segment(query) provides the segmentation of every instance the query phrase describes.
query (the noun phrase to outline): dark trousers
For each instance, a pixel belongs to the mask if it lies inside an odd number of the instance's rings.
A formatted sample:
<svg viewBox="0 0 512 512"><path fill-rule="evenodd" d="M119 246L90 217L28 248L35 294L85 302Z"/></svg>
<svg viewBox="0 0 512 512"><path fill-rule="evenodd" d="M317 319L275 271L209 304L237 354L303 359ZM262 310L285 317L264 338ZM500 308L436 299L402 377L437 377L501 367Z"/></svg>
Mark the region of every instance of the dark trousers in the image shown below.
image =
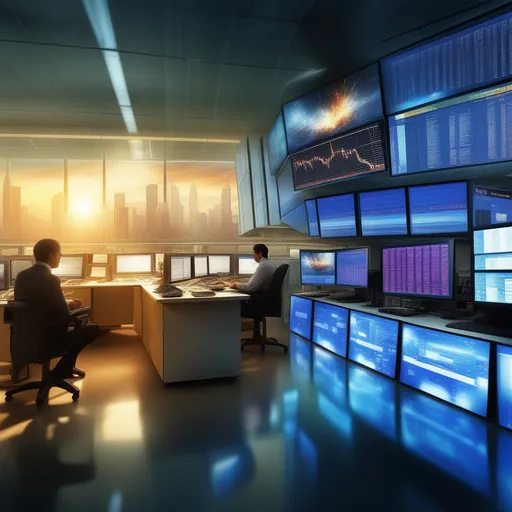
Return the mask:
<svg viewBox="0 0 512 512"><path fill-rule="evenodd" d="M253 336L255 337L260 336L260 324L258 312L257 308L253 301L249 300L241 302L241 318L253 319Z"/></svg>
<svg viewBox="0 0 512 512"><path fill-rule="evenodd" d="M65 374L69 374L76 365L77 358L81 351L98 337L100 332L98 324L85 324L77 326L73 331L67 333L66 352L54 369L53 372L60 375Z"/></svg>

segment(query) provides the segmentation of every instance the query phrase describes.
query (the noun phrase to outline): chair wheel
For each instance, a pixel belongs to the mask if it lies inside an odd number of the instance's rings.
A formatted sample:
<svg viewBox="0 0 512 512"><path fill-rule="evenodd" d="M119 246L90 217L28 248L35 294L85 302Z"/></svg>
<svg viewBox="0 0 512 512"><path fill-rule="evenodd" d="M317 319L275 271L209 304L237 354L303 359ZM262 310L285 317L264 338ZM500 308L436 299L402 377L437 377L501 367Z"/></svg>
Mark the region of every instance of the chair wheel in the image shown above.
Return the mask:
<svg viewBox="0 0 512 512"><path fill-rule="evenodd" d="M75 401L77 401L78 400L80 395L78 394L80 393L74 393L72 396L72 400Z"/></svg>
<svg viewBox="0 0 512 512"><path fill-rule="evenodd" d="M5 402L9 402L12 401L13 397L11 394L7 393L5 395Z"/></svg>

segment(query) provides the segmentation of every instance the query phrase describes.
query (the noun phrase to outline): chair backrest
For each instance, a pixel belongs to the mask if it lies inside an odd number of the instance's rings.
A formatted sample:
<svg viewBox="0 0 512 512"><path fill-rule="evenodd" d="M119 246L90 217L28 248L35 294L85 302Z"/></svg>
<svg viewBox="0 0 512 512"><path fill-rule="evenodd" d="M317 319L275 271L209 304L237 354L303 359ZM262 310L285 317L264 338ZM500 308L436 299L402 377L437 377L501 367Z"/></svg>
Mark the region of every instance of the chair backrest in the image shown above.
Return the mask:
<svg viewBox="0 0 512 512"><path fill-rule="evenodd" d="M258 312L261 317L281 317L282 289L289 266L288 264L283 263L275 271L270 283L268 290L258 295L254 304Z"/></svg>

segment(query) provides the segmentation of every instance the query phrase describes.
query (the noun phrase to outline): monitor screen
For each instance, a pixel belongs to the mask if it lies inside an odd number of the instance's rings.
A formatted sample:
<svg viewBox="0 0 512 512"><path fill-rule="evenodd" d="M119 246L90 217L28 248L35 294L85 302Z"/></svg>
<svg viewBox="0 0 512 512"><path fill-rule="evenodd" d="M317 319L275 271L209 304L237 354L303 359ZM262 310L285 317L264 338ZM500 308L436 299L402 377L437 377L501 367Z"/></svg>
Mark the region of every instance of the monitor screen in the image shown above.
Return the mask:
<svg viewBox="0 0 512 512"><path fill-rule="evenodd" d="M306 206L306 210L309 229L309 237L318 237L320 236L317 211L316 200L309 200L305 202Z"/></svg>
<svg viewBox="0 0 512 512"><path fill-rule="evenodd" d="M33 264L31 260L10 260L10 275L11 285L14 285L16 277L17 277L18 273L32 266Z"/></svg>
<svg viewBox="0 0 512 512"><path fill-rule="evenodd" d="M354 194L346 194L336 196L321 198L317 199L319 220L321 237L327 238L338 237L352 237L357 236L356 221L354 199Z"/></svg>
<svg viewBox="0 0 512 512"><path fill-rule="evenodd" d="M141 255L116 255L116 274L144 274L152 272L152 254L143 254Z"/></svg>
<svg viewBox="0 0 512 512"><path fill-rule="evenodd" d="M382 248L383 293L388 294L410 295L437 298L452 298L453 292L453 277L454 261L453 242L440 242L438 243Z"/></svg>
<svg viewBox="0 0 512 512"><path fill-rule="evenodd" d="M92 263L95 264L108 264L108 259L109 255L107 254L93 254L92 257Z"/></svg>
<svg viewBox="0 0 512 512"><path fill-rule="evenodd" d="M259 264L255 261L253 256L238 256L238 275L253 275L257 268Z"/></svg>
<svg viewBox="0 0 512 512"><path fill-rule="evenodd" d="M309 189L295 192L294 187L291 162L289 159L284 165L281 171L277 176L277 185L279 202L280 216L284 216L294 209L303 204L305 200L313 198L313 190Z"/></svg>
<svg viewBox="0 0 512 512"><path fill-rule="evenodd" d="M367 68L287 103L283 108L289 153L293 153L361 126L366 125L383 117L382 104L378 66L375 64Z"/></svg>
<svg viewBox="0 0 512 512"><path fill-rule="evenodd" d="M290 301L290 330L295 333L307 339L311 339L311 329L312 307L312 301L309 299L292 295Z"/></svg>
<svg viewBox="0 0 512 512"><path fill-rule="evenodd" d="M8 274L9 266L9 262L6 260L0 260L0 290L7 290L9 287Z"/></svg>
<svg viewBox="0 0 512 512"><path fill-rule="evenodd" d="M52 273L60 277L73 278L84 278L84 256L62 256L60 262L59 267L52 269Z"/></svg>
<svg viewBox="0 0 512 512"><path fill-rule="evenodd" d="M309 231L308 221L305 203L302 203L288 213L282 216L282 222L290 227L295 230L305 235L308 235Z"/></svg>
<svg viewBox="0 0 512 512"><path fill-rule="evenodd" d="M107 277L107 267L103 266L92 266L90 269L90 273L89 277L91 278L95 278L104 279Z"/></svg>
<svg viewBox="0 0 512 512"><path fill-rule="evenodd" d="M417 235L464 232L468 230L467 184L463 182L410 187L409 192L410 223L412 235Z"/></svg>
<svg viewBox="0 0 512 512"><path fill-rule="evenodd" d="M276 174L288 156L288 151L284 121L282 112L280 112L275 121L267 137L268 147L268 151L270 166L270 170L271 174Z"/></svg>
<svg viewBox="0 0 512 512"><path fill-rule="evenodd" d="M347 342L348 310L338 306L315 301L314 308L313 342L333 352L342 357L346 357L347 347Z"/></svg>
<svg viewBox="0 0 512 512"><path fill-rule="evenodd" d="M208 256L209 266L209 271L210 275L214 274L223 273L230 273L231 270L230 255L221 255L217 256Z"/></svg>
<svg viewBox="0 0 512 512"><path fill-rule="evenodd" d="M512 13L508 13L427 43L422 44L393 55L381 61L385 96L388 113L403 111L417 106L484 86L499 80L503 80L512 75L509 56L510 26L512 22Z"/></svg>
<svg viewBox="0 0 512 512"><path fill-rule="evenodd" d="M382 136L379 124L375 124L364 127L322 144L295 154L291 156L295 190L303 189L328 184L385 170L386 168Z"/></svg>
<svg viewBox="0 0 512 512"><path fill-rule="evenodd" d="M389 122L391 164L392 175L398 175L507 161L512 159L512 146L508 142L508 110L504 105L509 105L512 100L512 83L492 89L471 93L390 117Z"/></svg>
<svg viewBox="0 0 512 512"><path fill-rule="evenodd" d="M473 187L473 227L482 227L512 222L512 191L485 188L481 187Z"/></svg>
<svg viewBox="0 0 512 512"><path fill-rule="evenodd" d="M502 426L512 430L512 346L497 345L497 384L498 406L498 414L499 424Z"/></svg>
<svg viewBox="0 0 512 512"><path fill-rule="evenodd" d="M347 249L336 251L337 265L337 269L336 284L342 286L366 288L368 283L368 248L362 248L358 249Z"/></svg>
<svg viewBox="0 0 512 512"><path fill-rule="evenodd" d="M171 275L170 282L175 282L192 279L191 256L171 256Z"/></svg>
<svg viewBox="0 0 512 512"><path fill-rule="evenodd" d="M360 215L362 231L363 236L408 235L407 221L406 192L404 188L393 189L362 193L359 194Z"/></svg>
<svg viewBox="0 0 512 512"><path fill-rule="evenodd" d="M405 384L470 411L481 416L486 416L488 400L490 347L489 342L406 324L402 324L402 355L400 381Z"/></svg>
<svg viewBox="0 0 512 512"><path fill-rule="evenodd" d="M207 276L208 274L208 257L206 256L194 256L194 276L195 278Z"/></svg>
<svg viewBox="0 0 512 512"><path fill-rule="evenodd" d="M381 317L355 311L351 311L350 320L349 351L349 359L385 375L395 379L397 356L397 352L399 328L399 322Z"/></svg>
<svg viewBox="0 0 512 512"><path fill-rule="evenodd" d="M335 284L335 252L313 251L300 251L301 277L301 285L314 285L318 286Z"/></svg>

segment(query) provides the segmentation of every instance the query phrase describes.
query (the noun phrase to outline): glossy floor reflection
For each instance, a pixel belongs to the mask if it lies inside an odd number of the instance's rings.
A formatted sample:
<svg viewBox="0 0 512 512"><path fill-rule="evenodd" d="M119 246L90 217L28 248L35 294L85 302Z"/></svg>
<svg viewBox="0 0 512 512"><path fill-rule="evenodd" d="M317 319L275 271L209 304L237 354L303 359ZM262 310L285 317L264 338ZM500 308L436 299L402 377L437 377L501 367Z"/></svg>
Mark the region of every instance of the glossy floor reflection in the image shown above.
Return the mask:
<svg viewBox="0 0 512 512"><path fill-rule="evenodd" d="M386 378L348 362L294 335L290 336L290 353L269 349L262 354L255 346L243 352L243 376L235 380L163 387L142 346L130 330L110 334L85 352L79 365L88 371L78 404L72 404L69 395L53 392L50 405L37 414L31 394L0 406L0 503L3 510L24 510L34 506L38 510L118 512L148 510L207 511L264 511L395 510L399 511L512 510L512 433L402 386ZM289 335L283 328L277 337L287 340Z"/></svg>

